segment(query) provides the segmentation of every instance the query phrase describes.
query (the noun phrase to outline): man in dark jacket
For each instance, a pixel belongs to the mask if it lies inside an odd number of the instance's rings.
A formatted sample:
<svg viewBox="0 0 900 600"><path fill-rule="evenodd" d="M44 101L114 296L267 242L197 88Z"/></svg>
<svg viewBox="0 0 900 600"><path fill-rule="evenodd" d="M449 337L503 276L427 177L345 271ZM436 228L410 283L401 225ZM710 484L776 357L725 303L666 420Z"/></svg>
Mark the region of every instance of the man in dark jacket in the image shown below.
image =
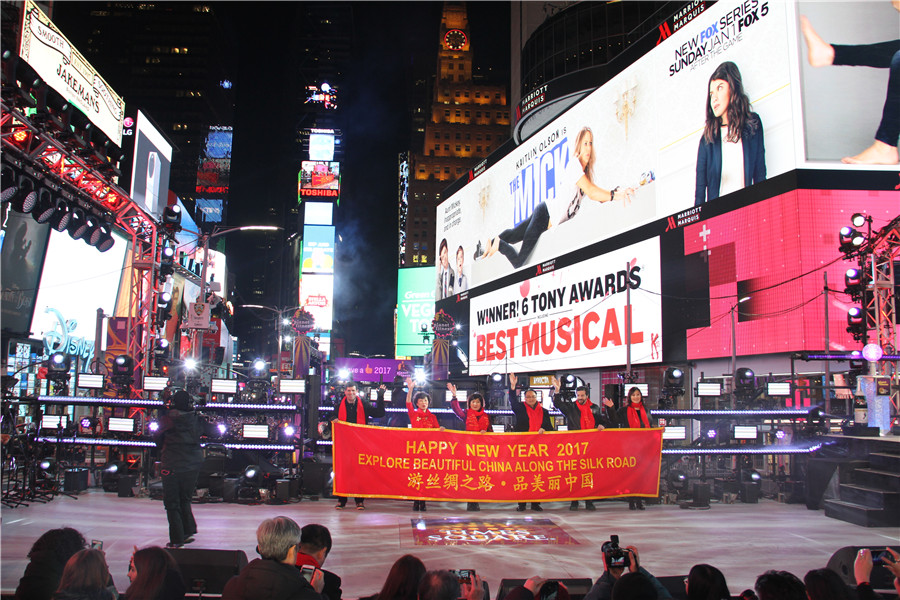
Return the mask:
<svg viewBox="0 0 900 600"><path fill-rule="evenodd" d="M164 505L167 515L169 527L169 543L166 547L179 547L194 540L192 536L198 531L191 507L191 502L203 460L202 452L199 441L200 435L200 425L198 417L193 409L191 395L186 390L177 390L172 397L170 409L160 417L158 435L161 446L161 469Z"/></svg>
<svg viewBox="0 0 900 600"><path fill-rule="evenodd" d="M516 394L517 376L513 372L509 376L509 397L511 408L515 417L514 432L535 432L542 433L555 430L552 424L549 413L538 401L536 390L529 388L525 391L524 402L519 401ZM531 508L535 511L543 511L540 502L531 502ZM521 512L526 510L526 502L519 502L516 510Z"/></svg>
<svg viewBox="0 0 900 600"><path fill-rule="evenodd" d="M257 551L261 557L250 562L238 575L231 578L224 588L222 600L325 600L320 592L323 588L324 580L321 570L315 569L311 581L307 581L295 565L297 558L297 548L300 543L301 532L299 526L291 519L283 516L279 516L263 521L257 530Z"/></svg>
<svg viewBox="0 0 900 600"><path fill-rule="evenodd" d="M344 396L337 407L337 420L366 425L369 418L379 418L385 415L384 395L386 388L383 384L378 389L376 404L372 406L357 394L357 386L355 382L348 382L344 389ZM334 508L341 510L346 506L347 497L339 496L338 503ZM364 498L356 496L355 501L357 510L364 510Z"/></svg>
<svg viewBox="0 0 900 600"><path fill-rule="evenodd" d="M296 566L300 568L306 565L321 569L332 547L332 537L327 527L319 524L307 524L302 528L299 548L297 553ZM322 569L324 580L323 595L329 600L342 600L341 577L332 572Z"/></svg>
<svg viewBox="0 0 900 600"><path fill-rule="evenodd" d="M551 380L552 388L550 392L552 401L555 407L565 416L569 430L578 430L595 429L601 431L606 428L614 428L615 413L611 412L614 405L611 400L604 397L600 406L593 404L588 396L586 386L577 386L576 391L576 398L574 402L570 399L559 393L561 385L559 379L554 376ZM595 507L592 500L585 500L586 510L593 511ZM573 500L570 505L570 510L574 511L578 510L578 500Z"/></svg>

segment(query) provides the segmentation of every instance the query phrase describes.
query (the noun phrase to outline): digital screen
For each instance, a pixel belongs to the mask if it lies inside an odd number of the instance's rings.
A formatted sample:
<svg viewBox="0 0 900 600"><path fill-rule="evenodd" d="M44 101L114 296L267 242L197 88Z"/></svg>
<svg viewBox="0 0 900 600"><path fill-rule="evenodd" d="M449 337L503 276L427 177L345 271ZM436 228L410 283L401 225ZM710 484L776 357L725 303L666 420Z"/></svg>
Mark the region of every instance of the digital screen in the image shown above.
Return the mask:
<svg viewBox="0 0 900 600"><path fill-rule="evenodd" d="M396 356L422 356L431 351L431 343L423 341L422 327L424 326L429 334L435 309L435 266L400 268L398 274Z"/></svg>
<svg viewBox="0 0 900 600"><path fill-rule="evenodd" d="M329 274L304 274L301 281L300 300L300 305L313 315L316 329L327 330L332 329L333 307L333 292L334 276Z"/></svg>
<svg viewBox="0 0 900 600"><path fill-rule="evenodd" d="M706 382L699 382L697 385L697 396L721 396L721 384L717 382L712 383Z"/></svg>
<svg viewBox="0 0 900 600"><path fill-rule="evenodd" d="M168 386L168 377L164 376L145 376L143 380L143 390L148 391L162 391Z"/></svg>
<svg viewBox="0 0 900 600"><path fill-rule="evenodd" d="M294 380L290 379L279 379L279 393L300 394L306 393L306 381L303 379L298 379Z"/></svg>
<svg viewBox="0 0 900 600"><path fill-rule="evenodd" d="M767 382L767 395L772 396L791 396L791 382Z"/></svg>
<svg viewBox="0 0 900 600"><path fill-rule="evenodd" d="M172 146L144 114L139 110L137 113L130 187L132 199L146 209L149 214L158 217L166 207L170 176L172 155Z"/></svg>
<svg viewBox="0 0 900 600"><path fill-rule="evenodd" d="M335 137L333 133L318 133L314 132L309 134L309 158L313 161L333 161L334 157L335 143Z"/></svg>
<svg viewBox="0 0 900 600"><path fill-rule="evenodd" d="M737 440L743 439L746 440L756 439L758 431L756 426L751 426L735 425L734 427L733 438Z"/></svg>
<svg viewBox="0 0 900 600"><path fill-rule="evenodd" d="M91 389L100 389L104 387L104 376L101 374L95 374L79 373L77 376L77 387Z"/></svg>
<svg viewBox="0 0 900 600"><path fill-rule="evenodd" d="M465 390L459 390L458 388L456 396L459 403L461 407L467 407L467 402L468 392ZM452 401L453 395L450 390L446 390L445 395L445 399L448 404Z"/></svg>
<svg viewBox="0 0 900 600"><path fill-rule="evenodd" d="M337 198L340 194L340 163L333 161L329 162L323 161L302 161L300 171L298 175L298 196L309 197Z"/></svg>
<svg viewBox="0 0 900 600"><path fill-rule="evenodd" d="M663 440L682 440L686 439L687 431L686 427L682 426L666 426L663 431Z"/></svg>
<svg viewBox="0 0 900 600"><path fill-rule="evenodd" d="M321 226L305 225L303 229L302 259L301 272L306 273L334 273L335 236L335 228L331 226Z"/></svg>
<svg viewBox="0 0 900 600"><path fill-rule="evenodd" d="M41 429L53 429L64 428L67 426L68 418L66 415L43 415L41 422Z"/></svg>
<svg viewBox="0 0 900 600"><path fill-rule="evenodd" d="M223 219L224 207L224 200L217 198L196 198L195 203L197 211L201 216L203 223L221 223Z"/></svg>
<svg viewBox="0 0 900 600"><path fill-rule="evenodd" d="M226 379L212 378L211 381L210 391L213 393L230 394L237 394L237 380L233 379Z"/></svg>
<svg viewBox="0 0 900 600"><path fill-rule="evenodd" d="M269 435L269 429L268 425L256 425L244 424L242 427L242 437L246 439L268 439Z"/></svg>
<svg viewBox="0 0 900 600"><path fill-rule="evenodd" d="M389 404L392 398L392 391L387 389L384 393L384 401ZM370 400L377 400L378 394L378 389L374 389L370 391Z"/></svg>
<svg viewBox="0 0 900 600"><path fill-rule="evenodd" d="M135 420L131 418L125 418L109 417L107 429L110 432L134 433Z"/></svg>
<svg viewBox="0 0 900 600"><path fill-rule="evenodd" d="M305 224L310 225L325 225L329 226L333 224L333 215L334 203L328 202L308 201L305 205Z"/></svg>

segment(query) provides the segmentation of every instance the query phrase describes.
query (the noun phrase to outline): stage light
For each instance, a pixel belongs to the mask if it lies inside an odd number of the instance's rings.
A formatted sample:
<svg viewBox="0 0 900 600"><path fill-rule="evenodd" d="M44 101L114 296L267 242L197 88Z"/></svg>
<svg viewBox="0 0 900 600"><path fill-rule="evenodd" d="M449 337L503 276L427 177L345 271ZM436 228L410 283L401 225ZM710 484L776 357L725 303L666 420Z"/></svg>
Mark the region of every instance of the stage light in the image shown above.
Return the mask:
<svg viewBox="0 0 900 600"><path fill-rule="evenodd" d="M488 380L489 384L497 385L498 384L502 384L504 379L502 374L497 372L490 374Z"/></svg>
<svg viewBox="0 0 900 600"><path fill-rule="evenodd" d="M51 461L48 459L42 459L40 463L40 468L43 470L49 470L51 466Z"/></svg>
<svg viewBox="0 0 900 600"><path fill-rule="evenodd" d="M103 470L107 473L114 474L118 473L119 467L117 463L112 463Z"/></svg>
<svg viewBox="0 0 900 600"><path fill-rule="evenodd" d="M711 439L715 438L717 434L717 430L712 428L707 430L706 434L707 438Z"/></svg>
<svg viewBox="0 0 900 600"><path fill-rule="evenodd" d="M847 313L847 326L846 331L851 334L856 341L861 341L866 336L867 330L865 315L860 307L854 306L849 309Z"/></svg>
<svg viewBox="0 0 900 600"><path fill-rule="evenodd" d="M134 381L134 359L129 355L122 354L115 357L112 366L112 375L109 380L120 386L130 386Z"/></svg>
<svg viewBox="0 0 900 600"><path fill-rule="evenodd" d="M668 388L683 388L684 384L684 373L682 369L675 367L668 367L665 372L663 384L663 387Z"/></svg>
<svg viewBox="0 0 900 600"><path fill-rule="evenodd" d="M38 192L35 205L31 213L34 220L39 223L47 223L54 214L55 208L51 191L46 188L40 188Z"/></svg>
<svg viewBox="0 0 900 600"><path fill-rule="evenodd" d="M882 348L879 344L873 343L869 343L863 347L862 354L864 359L870 362L877 362L883 357L884 353Z"/></svg>
<svg viewBox="0 0 900 600"><path fill-rule="evenodd" d="M176 204L172 205L169 205L164 209L162 217L164 224L169 226L176 225L180 225L181 221L181 207Z"/></svg>
<svg viewBox="0 0 900 600"><path fill-rule="evenodd" d="M79 422L81 428L86 430L91 429L92 425L93 425L92 420L90 417L84 417L80 420L80 424Z"/></svg>
<svg viewBox="0 0 900 600"><path fill-rule="evenodd" d="M734 376L735 386L736 390L747 390L751 391L755 389L755 375L751 368L738 368L735 372Z"/></svg>
<svg viewBox="0 0 900 600"><path fill-rule="evenodd" d="M565 374L560 378L561 387L561 391L570 394L575 394L578 387L585 385L585 382L579 377L572 374Z"/></svg>
<svg viewBox="0 0 900 600"><path fill-rule="evenodd" d="M423 368L419 367L415 368L414 378L417 385L422 385L427 382L427 378Z"/></svg>
<svg viewBox="0 0 900 600"><path fill-rule="evenodd" d="M11 195L10 202L14 210L21 213L31 213L37 203L38 192L35 181L28 175L23 174L19 176L16 192Z"/></svg>
<svg viewBox="0 0 900 600"><path fill-rule="evenodd" d="M216 426L220 436L225 434L227 430L227 427L225 423L219 422L221 423L217 423L217 426Z"/></svg>
<svg viewBox="0 0 900 600"><path fill-rule="evenodd" d="M198 366L198 362L196 359L190 358L186 358L184 361L184 365L185 369L190 370L194 370Z"/></svg>
<svg viewBox="0 0 900 600"><path fill-rule="evenodd" d="M18 179L15 172L11 166L3 164L0 173L0 182L2 182L2 191L0 191L0 202L5 203L11 200L18 190Z"/></svg>
<svg viewBox="0 0 900 600"><path fill-rule="evenodd" d="M347 368L343 368L338 370L338 380L342 382L348 381L350 378L350 372Z"/></svg>
<svg viewBox="0 0 900 600"><path fill-rule="evenodd" d="M160 252L160 258L159 275L164 279L175 272L174 264L175 250L172 246L164 246Z"/></svg>
<svg viewBox="0 0 900 600"><path fill-rule="evenodd" d="M257 477L258 473L258 468L254 465L250 465L245 468L243 476L247 482L252 481Z"/></svg>
<svg viewBox="0 0 900 600"><path fill-rule="evenodd" d="M295 433L295 429L292 425L286 424L283 429L284 435L287 437L292 437Z"/></svg>
<svg viewBox="0 0 900 600"><path fill-rule="evenodd" d="M95 247L106 237L111 235L111 230L109 224L98 219L96 227L90 232L90 237L86 236L85 240L88 245Z"/></svg>
<svg viewBox="0 0 900 600"><path fill-rule="evenodd" d="M158 294L157 299L156 326L158 328L164 328L166 323L171 317L171 311L172 293L165 291Z"/></svg>
<svg viewBox="0 0 900 600"><path fill-rule="evenodd" d="M66 231L72 219L72 209L67 202L60 198L56 198L54 202L54 211L49 221L50 226L56 231L61 232Z"/></svg>
<svg viewBox="0 0 900 600"><path fill-rule="evenodd" d="M149 431L154 433L158 431L159 429L159 423L156 421L151 421L148 426Z"/></svg>
<svg viewBox="0 0 900 600"><path fill-rule="evenodd" d="M87 227L86 216L82 208L74 206L71 211L70 221L67 228L69 234L72 239L79 239L84 236L87 231Z"/></svg>
<svg viewBox="0 0 900 600"><path fill-rule="evenodd" d="M71 367L71 359L67 354L60 352L56 352L49 357L48 368L48 373L52 375L57 374L68 373Z"/></svg>
<svg viewBox="0 0 900 600"><path fill-rule="evenodd" d="M170 345L169 340L162 338L156 340L153 353L156 359L164 359L168 358L169 353L170 349Z"/></svg>
<svg viewBox="0 0 900 600"><path fill-rule="evenodd" d="M679 491L684 489L688 482L688 477L683 471L677 470L671 470L668 477L668 481L672 489Z"/></svg>
<svg viewBox="0 0 900 600"><path fill-rule="evenodd" d="M870 219L864 215L860 213L854 213L851 218L851 222L853 226L857 228L861 227Z"/></svg>

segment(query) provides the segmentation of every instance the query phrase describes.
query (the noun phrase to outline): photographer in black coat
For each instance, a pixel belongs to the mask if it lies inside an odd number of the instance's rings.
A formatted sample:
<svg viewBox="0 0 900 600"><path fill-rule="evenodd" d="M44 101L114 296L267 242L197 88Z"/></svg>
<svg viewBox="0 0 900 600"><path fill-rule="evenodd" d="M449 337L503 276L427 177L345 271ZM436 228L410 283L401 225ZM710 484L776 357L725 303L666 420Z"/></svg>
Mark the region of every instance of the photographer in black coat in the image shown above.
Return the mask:
<svg viewBox="0 0 900 600"><path fill-rule="evenodd" d="M194 410L191 396L186 390L177 390L172 397L170 407L159 419L158 442L161 447L161 469L164 505L168 520L170 540L166 547L178 547L193 541L192 537L198 530L191 508L191 500L195 490L203 458L200 442L200 424L198 416Z"/></svg>

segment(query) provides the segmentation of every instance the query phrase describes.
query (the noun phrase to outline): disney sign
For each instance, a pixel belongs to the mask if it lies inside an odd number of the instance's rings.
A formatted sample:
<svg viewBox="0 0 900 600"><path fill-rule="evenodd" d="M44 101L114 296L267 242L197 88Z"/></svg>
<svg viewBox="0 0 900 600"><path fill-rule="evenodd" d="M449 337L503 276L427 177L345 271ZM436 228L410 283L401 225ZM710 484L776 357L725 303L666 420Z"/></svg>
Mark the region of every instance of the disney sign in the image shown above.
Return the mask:
<svg viewBox="0 0 900 600"><path fill-rule="evenodd" d="M58 352L80 358L85 368L93 360L95 345L94 341L71 335L71 332L77 329L77 320L73 319L66 321L57 309L48 307L44 311L55 316L57 329L45 333L43 339L44 353L48 356Z"/></svg>

